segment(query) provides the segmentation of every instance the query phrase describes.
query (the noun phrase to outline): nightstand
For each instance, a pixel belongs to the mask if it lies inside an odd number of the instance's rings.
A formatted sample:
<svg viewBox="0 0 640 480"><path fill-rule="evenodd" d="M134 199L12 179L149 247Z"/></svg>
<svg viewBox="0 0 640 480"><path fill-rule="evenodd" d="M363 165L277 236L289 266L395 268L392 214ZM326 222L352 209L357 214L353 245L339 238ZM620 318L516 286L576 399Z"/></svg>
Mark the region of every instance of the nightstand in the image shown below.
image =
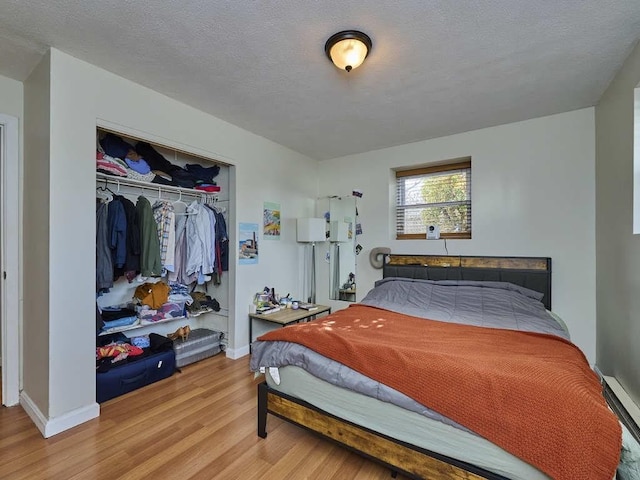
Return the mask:
<svg viewBox="0 0 640 480"><path fill-rule="evenodd" d="M267 314L249 313L249 340L250 352L253 339L252 332L253 320L259 320L280 325L284 327L288 325L302 321L308 321L314 319L317 315L326 313L331 314L331 307L322 305L316 305L317 309L313 310L295 309L282 309L276 312Z"/></svg>

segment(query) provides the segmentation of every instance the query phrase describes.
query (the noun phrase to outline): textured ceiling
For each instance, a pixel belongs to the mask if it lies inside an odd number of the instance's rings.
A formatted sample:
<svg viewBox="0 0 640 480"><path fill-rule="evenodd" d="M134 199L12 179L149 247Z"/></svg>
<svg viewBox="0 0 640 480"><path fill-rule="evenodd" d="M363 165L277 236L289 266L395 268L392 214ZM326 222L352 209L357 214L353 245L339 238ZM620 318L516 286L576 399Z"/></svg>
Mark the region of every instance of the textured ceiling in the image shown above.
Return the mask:
<svg viewBox="0 0 640 480"><path fill-rule="evenodd" d="M166 0L162 2L127 0L0 0L0 74L23 81L49 45L144 85L316 159L326 159L595 105L640 35L640 0L515 0L437 1L333 0L311 1L289 0ZM363 66L348 74L334 68L324 54L324 43L331 34L349 28L361 29L373 39L373 49Z"/></svg>

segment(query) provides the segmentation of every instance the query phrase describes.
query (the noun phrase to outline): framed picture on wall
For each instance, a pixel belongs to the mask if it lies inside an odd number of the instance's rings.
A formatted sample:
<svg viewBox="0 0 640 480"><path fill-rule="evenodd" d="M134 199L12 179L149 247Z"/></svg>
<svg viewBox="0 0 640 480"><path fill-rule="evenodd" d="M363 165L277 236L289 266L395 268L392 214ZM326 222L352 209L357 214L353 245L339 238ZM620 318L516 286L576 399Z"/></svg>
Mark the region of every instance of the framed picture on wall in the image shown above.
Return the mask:
<svg viewBox="0 0 640 480"><path fill-rule="evenodd" d="M258 263L258 223L239 223L239 265L254 264Z"/></svg>
<svg viewBox="0 0 640 480"><path fill-rule="evenodd" d="M281 209L280 204L271 202L264 202L263 213L263 231L264 239L278 240L280 239L281 217Z"/></svg>

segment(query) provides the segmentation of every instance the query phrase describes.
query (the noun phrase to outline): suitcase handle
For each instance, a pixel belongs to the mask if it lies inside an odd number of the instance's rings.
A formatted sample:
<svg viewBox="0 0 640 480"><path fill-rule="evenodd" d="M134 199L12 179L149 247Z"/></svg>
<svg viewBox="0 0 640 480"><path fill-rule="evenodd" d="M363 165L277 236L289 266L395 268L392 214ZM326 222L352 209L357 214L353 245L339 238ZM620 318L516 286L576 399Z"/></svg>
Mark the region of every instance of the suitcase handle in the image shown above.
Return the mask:
<svg viewBox="0 0 640 480"><path fill-rule="evenodd" d="M130 384L137 383L142 380L146 379L147 375L146 371L137 376L127 379L121 379L121 383L122 385L126 385Z"/></svg>

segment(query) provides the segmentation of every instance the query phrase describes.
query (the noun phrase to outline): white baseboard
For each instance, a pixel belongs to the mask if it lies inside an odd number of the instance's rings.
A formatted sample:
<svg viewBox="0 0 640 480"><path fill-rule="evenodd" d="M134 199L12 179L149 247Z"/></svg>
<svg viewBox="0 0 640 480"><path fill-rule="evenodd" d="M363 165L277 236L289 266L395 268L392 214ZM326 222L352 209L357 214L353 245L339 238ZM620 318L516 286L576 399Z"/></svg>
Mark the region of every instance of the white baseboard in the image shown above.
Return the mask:
<svg viewBox="0 0 640 480"><path fill-rule="evenodd" d="M95 418L100 415L100 407L98 403L94 403L85 407L83 407L48 420L26 393L21 392L20 397L20 404L42 434L44 438L48 438Z"/></svg>
<svg viewBox="0 0 640 480"><path fill-rule="evenodd" d="M607 376L602 377L612 391L630 416L637 425L640 425L640 408L632 399L615 377Z"/></svg>
<svg viewBox="0 0 640 480"><path fill-rule="evenodd" d="M236 349L227 348L225 351L228 358L233 359L233 360L238 359L250 354L249 347L249 345L246 345L246 346Z"/></svg>

